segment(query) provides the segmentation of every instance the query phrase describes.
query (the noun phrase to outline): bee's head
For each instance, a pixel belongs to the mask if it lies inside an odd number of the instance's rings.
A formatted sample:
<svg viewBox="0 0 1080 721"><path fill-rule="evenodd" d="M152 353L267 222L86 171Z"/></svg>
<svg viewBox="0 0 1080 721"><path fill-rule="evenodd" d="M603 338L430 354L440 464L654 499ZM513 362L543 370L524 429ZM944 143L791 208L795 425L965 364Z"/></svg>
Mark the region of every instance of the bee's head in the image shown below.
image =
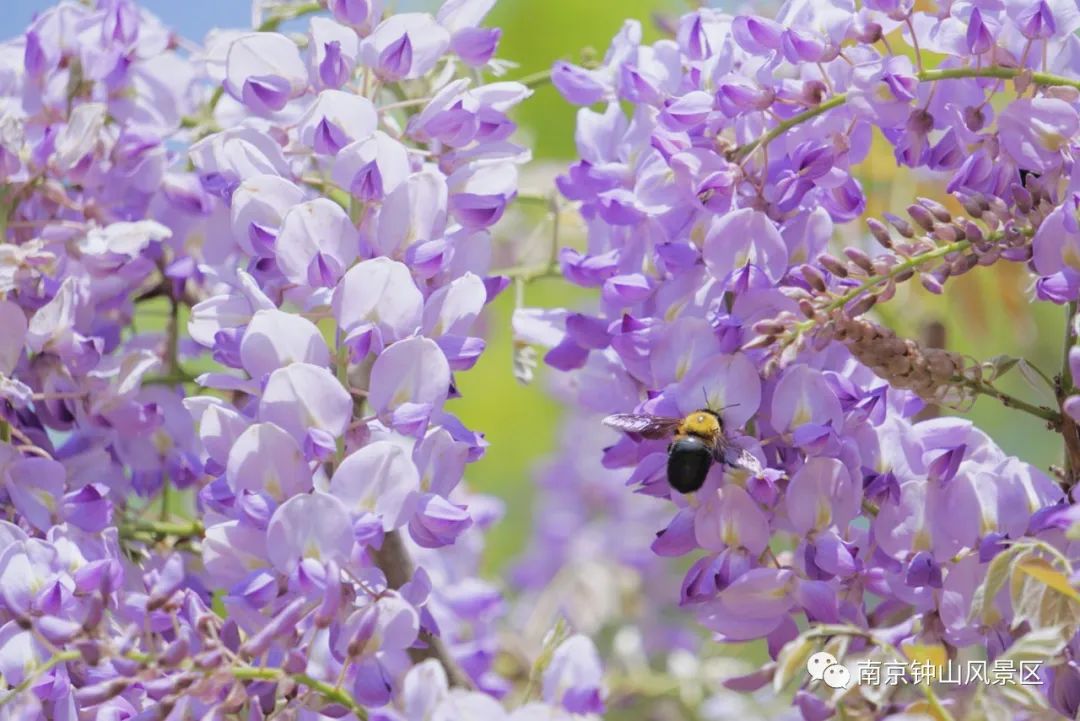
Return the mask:
<svg viewBox="0 0 1080 721"><path fill-rule="evenodd" d="M686 416L683 421L683 428L685 432L705 437L711 437L722 431L722 421L718 413L708 408L704 408L695 411Z"/></svg>

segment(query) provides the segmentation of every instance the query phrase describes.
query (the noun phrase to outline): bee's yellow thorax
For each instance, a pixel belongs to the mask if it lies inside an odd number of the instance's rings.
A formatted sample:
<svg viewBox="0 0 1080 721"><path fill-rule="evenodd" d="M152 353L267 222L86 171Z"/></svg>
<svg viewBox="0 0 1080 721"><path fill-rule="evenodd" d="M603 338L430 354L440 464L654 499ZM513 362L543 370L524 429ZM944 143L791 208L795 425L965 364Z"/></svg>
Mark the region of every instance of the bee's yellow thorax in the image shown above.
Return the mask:
<svg viewBox="0 0 1080 721"><path fill-rule="evenodd" d="M712 438L718 434L721 430L720 421L713 413L702 410L693 412L685 417L679 429L679 433L694 435L705 438Z"/></svg>

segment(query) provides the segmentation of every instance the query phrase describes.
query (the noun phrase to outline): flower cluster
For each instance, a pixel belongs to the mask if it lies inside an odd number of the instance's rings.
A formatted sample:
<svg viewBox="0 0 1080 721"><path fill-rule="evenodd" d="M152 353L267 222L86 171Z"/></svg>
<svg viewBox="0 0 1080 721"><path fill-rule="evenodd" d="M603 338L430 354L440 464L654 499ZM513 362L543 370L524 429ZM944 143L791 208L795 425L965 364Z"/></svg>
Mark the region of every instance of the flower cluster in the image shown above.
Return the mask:
<svg viewBox="0 0 1080 721"><path fill-rule="evenodd" d="M593 312L518 310L514 321L520 342L547 346L546 363L569 375L578 408L593 414L634 412L680 417L706 405L721 414L725 432L767 469L758 473L714 463L700 492L679 497L664 479L668 441L610 434L601 458L606 469L631 468L627 482L643 494L671 498L670 519L654 549L665 555L695 554L679 593L671 596L721 641L764 639L775 662L735 684L742 688L804 680L795 699L805 719L828 718L842 704L848 717L878 718L929 703L939 719L985 702L983 690L953 692L948 702L861 690L825 697L802 676L813 639L833 635L850 654L928 647L950 657L975 648L995 655L1033 652L1029 638L1052 638L1037 654L1046 661L1042 699L996 701L1076 713L1077 677L1065 646L1077 629L1077 593L1069 586L1076 552L1064 532L1075 516L1066 491L1076 479L1070 463L1060 481L1006 453L970 422L955 418L915 420L925 401L958 402L979 392L1040 416L1070 442L1068 415L1003 395L977 362L921 347L859 316L890 299L897 285L917 276L928 290L940 293L945 279L1003 259L1030 264L1037 298L1072 303L1080 296L1074 155L1080 131L1079 11L1071 0L945 3L936 13L917 11L912 2L788 0L774 19L701 9L681 17L670 37L646 46L638 23L626 23L601 62L589 67L556 63L551 81L578 110L577 160L557 182L562 195L578 204L589 234L586 249L564 248L558 258L566 280L599 292ZM891 143L898 164L935 174L969 218L926 198L908 208L911 222L890 215L893 231L871 219L869 232L886 250L878 258L850 247L842 260L827 251L836 227L859 219L867 204L856 170L877 131ZM1072 390L1068 378L1057 380L1059 399ZM803 622L826 625L815 635Z"/></svg>
<svg viewBox="0 0 1080 721"><path fill-rule="evenodd" d="M499 702L512 688L495 669L503 591L477 576L484 531L501 515L499 504L462 486L464 469L483 454L486 441L447 411L456 373L470 369L485 348L474 321L508 280L490 274L491 230L517 193L517 168L530 154L510 138L516 128L506 113L531 93L517 82L488 82L499 32L482 24L492 2L449 0L436 13L385 14L380 2L333 0L328 7L283 4L253 32L217 31L193 51L129 0L103 0L95 5L64 2L42 14L24 36L0 45L0 235L3 412L0 445L5 516L0 525L0 673L7 688L0 703L23 717L167 717L294 714L413 721L430 718L545 719L603 710L603 690L596 650L584 635L561 637L536 666L539 687L512 713ZM276 32L280 22L310 15L298 36Z"/></svg>

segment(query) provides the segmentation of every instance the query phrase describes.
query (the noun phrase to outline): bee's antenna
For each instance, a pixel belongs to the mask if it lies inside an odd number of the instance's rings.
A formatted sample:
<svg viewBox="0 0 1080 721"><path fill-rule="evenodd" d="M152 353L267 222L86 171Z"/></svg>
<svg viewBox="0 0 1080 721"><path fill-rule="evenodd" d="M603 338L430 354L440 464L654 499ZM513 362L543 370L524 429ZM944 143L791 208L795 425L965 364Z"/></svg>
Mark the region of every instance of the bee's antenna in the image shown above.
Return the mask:
<svg viewBox="0 0 1080 721"><path fill-rule="evenodd" d="M705 403L705 407L709 410L718 413L729 408L736 407L740 405L739 403L734 403L726 405L718 409L712 409L709 404L709 400L706 388L702 387Z"/></svg>

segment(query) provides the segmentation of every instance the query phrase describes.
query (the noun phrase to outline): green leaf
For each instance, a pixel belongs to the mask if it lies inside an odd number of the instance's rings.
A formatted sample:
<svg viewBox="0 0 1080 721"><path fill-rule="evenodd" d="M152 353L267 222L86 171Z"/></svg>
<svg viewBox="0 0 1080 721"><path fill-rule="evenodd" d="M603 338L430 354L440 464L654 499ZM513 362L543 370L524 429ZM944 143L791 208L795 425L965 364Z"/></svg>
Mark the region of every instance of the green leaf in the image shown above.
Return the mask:
<svg viewBox="0 0 1080 721"><path fill-rule="evenodd" d="M814 652L817 646L816 642L808 638L803 634L784 645L778 656L776 672L773 678L773 688L778 693L784 689L793 679L807 677L807 661Z"/></svg>
<svg viewBox="0 0 1080 721"><path fill-rule="evenodd" d="M1011 566L1017 555L1022 549L1018 546L1013 546L996 555L989 564L985 580L976 590L973 596L968 618L972 620L977 619L985 623L992 621L988 617L988 612L992 610L994 599L1008 580L1010 576Z"/></svg>
<svg viewBox="0 0 1080 721"><path fill-rule="evenodd" d="M1058 656L1068 641L1063 626L1051 626L1032 630L1015 641L1003 654L1002 658L1016 662L1025 661L1044 661Z"/></svg>
<svg viewBox="0 0 1080 721"><path fill-rule="evenodd" d="M1025 359L1019 359L1017 365L1019 371L1023 378L1036 394L1042 403L1047 404L1053 407L1057 404L1053 386L1049 383L1046 376L1032 364Z"/></svg>
<svg viewBox="0 0 1080 721"><path fill-rule="evenodd" d="M1020 358L1010 356L1002 354L993 357L986 361L982 364L983 368L984 380L987 382L992 382L1003 376L1015 367L1020 360Z"/></svg>
<svg viewBox="0 0 1080 721"><path fill-rule="evenodd" d="M1017 570L1022 572L1038 580L1048 587L1064 595L1074 601L1080 602L1080 591L1074 588L1067 577L1062 573L1054 568L1050 563L1040 558L1028 558L1017 564Z"/></svg>

